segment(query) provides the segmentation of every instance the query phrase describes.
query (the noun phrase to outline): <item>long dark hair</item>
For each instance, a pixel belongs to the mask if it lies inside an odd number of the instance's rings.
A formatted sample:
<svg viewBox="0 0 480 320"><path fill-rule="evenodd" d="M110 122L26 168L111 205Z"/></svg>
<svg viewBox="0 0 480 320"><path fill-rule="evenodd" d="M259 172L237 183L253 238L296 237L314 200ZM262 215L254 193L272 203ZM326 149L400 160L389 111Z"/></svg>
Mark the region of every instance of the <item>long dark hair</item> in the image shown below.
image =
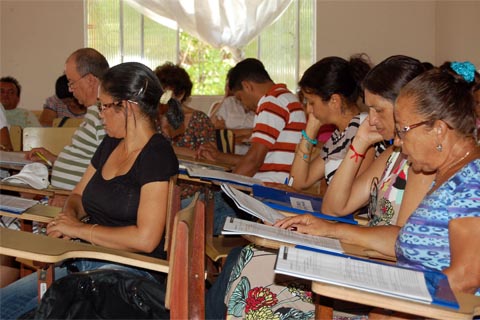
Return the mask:
<svg viewBox="0 0 480 320"><path fill-rule="evenodd" d="M300 89L304 92L314 94L320 96L324 101L328 101L333 94L338 94L344 97L351 103L356 103L359 97L363 96L361 85L363 79L370 69L370 65L366 55L357 55L351 57L349 61L339 57L333 56L324 58L320 60L307 69L299 82Z"/></svg>
<svg viewBox="0 0 480 320"><path fill-rule="evenodd" d="M154 125L156 121L158 113L158 107L160 98L163 93L159 80L150 68L138 62L127 62L114 66L108 70L101 79L101 84L102 90L112 96L117 101L129 100L138 103L141 111Z"/></svg>
<svg viewBox="0 0 480 320"><path fill-rule="evenodd" d="M394 103L402 87L406 85L410 81L425 71L425 66L418 60L414 58L402 55L394 55L384 60L370 70L363 81L363 89L367 90L373 94L378 95Z"/></svg>

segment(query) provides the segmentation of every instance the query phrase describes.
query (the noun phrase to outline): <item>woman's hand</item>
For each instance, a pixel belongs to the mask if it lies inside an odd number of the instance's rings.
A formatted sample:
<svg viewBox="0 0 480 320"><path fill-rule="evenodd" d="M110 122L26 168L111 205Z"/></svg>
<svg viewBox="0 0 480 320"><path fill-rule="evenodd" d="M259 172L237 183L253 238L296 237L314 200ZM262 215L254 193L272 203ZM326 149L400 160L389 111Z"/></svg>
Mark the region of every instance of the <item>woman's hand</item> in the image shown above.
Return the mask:
<svg viewBox="0 0 480 320"><path fill-rule="evenodd" d="M29 151L25 153L25 159L37 162L43 162L45 161L36 154L39 153L52 163L56 162L57 156L52 153L46 149L42 147L38 147L40 148L34 148Z"/></svg>
<svg viewBox="0 0 480 320"><path fill-rule="evenodd" d="M301 214L292 217L288 217L284 219L277 221L274 226L284 229L292 229L298 232L312 235L330 237L335 237L335 223L330 222L313 216L309 214Z"/></svg>
<svg viewBox="0 0 480 320"><path fill-rule="evenodd" d="M354 142L355 141L361 140L362 144L366 144L363 146L365 150L370 146L378 142L383 141L383 136L379 133L374 125L370 125L369 119L368 115L366 118L360 126L355 136Z"/></svg>
<svg viewBox="0 0 480 320"><path fill-rule="evenodd" d="M73 238L77 238L77 232L78 228L85 227L85 224L73 216L62 213L59 213L58 216L47 225L47 235L52 237L59 238L67 239L68 240Z"/></svg>
<svg viewBox="0 0 480 320"><path fill-rule="evenodd" d="M220 152L215 144L211 142L208 142L203 144L198 148L197 153L197 158L201 158L213 161L217 161L218 160L218 156Z"/></svg>

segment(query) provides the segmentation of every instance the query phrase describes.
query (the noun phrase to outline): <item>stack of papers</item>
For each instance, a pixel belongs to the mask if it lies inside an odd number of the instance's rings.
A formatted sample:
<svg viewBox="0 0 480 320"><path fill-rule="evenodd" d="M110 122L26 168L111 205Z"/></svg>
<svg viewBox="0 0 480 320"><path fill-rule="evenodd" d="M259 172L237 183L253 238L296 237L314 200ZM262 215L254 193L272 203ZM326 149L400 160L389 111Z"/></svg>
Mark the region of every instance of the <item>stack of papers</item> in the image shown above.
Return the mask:
<svg viewBox="0 0 480 320"><path fill-rule="evenodd" d="M260 201L234 188L227 184L221 184L221 189L234 201L238 208L258 218L267 223L274 224L278 220L285 218L285 216L280 213L276 210L264 204Z"/></svg>
<svg viewBox="0 0 480 320"><path fill-rule="evenodd" d="M446 279L445 275L439 272L424 272L370 261L341 254L334 254L326 252L317 252L296 248L282 246L279 251L275 267L275 272L320 282L338 285L345 287L423 303L432 304L437 304L454 308L458 308L458 304L448 285L448 281L443 281L442 278ZM449 299L437 299L436 291L450 291Z"/></svg>
<svg viewBox="0 0 480 320"><path fill-rule="evenodd" d="M251 186L255 184L262 184L263 182L259 179L232 173L209 169L208 168L194 167L187 166L188 175L192 177L198 177L204 179L220 181L227 182L233 184L248 186Z"/></svg>
<svg viewBox="0 0 480 320"><path fill-rule="evenodd" d="M225 222L222 234L230 235L234 234L239 235L245 234L252 235L267 239L278 241L285 243L290 243L296 245L303 245L312 248L341 253L343 249L339 240L330 238L304 234L293 231L244 220L231 217L228 217Z"/></svg>
<svg viewBox="0 0 480 320"><path fill-rule="evenodd" d="M32 163L32 161L28 160L25 159L25 153L21 152L14 152L0 151L0 163L4 165L17 165L21 166Z"/></svg>
<svg viewBox="0 0 480 320"><path fill-rule="evenodd" d="M0 194L0 210L17 214L20 214L37 204L39 203L38 201L19 197L2 194Z"/></svg>

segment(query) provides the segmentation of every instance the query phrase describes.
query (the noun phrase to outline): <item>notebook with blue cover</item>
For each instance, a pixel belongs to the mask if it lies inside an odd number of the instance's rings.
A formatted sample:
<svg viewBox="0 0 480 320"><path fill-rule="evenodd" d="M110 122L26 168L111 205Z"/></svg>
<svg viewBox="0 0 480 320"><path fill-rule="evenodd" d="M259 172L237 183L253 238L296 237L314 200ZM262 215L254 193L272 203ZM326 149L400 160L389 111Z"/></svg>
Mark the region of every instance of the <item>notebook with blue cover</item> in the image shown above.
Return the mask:
<svg viewBox="0 0 480 320"><path fill-rule="evenodd" d="M322 198L311 195L283 190L269 187L257 184L252 185L252 193L254 197L270 207L277 210L295 213L298 214L303 214L308 213L323 219L342 222L352 224L357 224L353 214L342 217L338 217L327 215L321 213Z"/></svg>
<svg viewBox="0 0 480 320"><path fill-rule="evenodd" d="M292 275L310 280L328 283L413 301L455 309L459 310L459 305L449 285L447 276L440 272L417 270L347 255L298 245L294 248L281 247L278 254L274 272Z"/></svg>

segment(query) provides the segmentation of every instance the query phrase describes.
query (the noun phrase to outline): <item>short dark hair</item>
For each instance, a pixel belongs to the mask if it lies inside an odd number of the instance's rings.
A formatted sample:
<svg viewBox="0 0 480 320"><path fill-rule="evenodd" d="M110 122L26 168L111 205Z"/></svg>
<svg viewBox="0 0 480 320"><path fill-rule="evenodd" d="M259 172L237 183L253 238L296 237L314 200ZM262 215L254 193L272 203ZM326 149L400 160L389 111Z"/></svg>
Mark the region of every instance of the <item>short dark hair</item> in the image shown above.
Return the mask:
<svg viewBox="0 0 480 320"><path fill-rule="evenodd" d="M333 94L338 94L344 97L352 103L356 102L361 95L363 98L361 83L365 76L371 68L369 61L365 55L354 55L348 61L340 57L333 56L324 58L320 60L307 69L299 82L300 89L305 92L314 94L320 96L324 101L328 101Z"/></svg>
<svg viewBox="0 0 480 320"><path fill-rule="evenodd" d="M20 97L21 91L21 86L16 78L9 76L4 77L0 78L0 82L3 82L10 83L14 84L17 90L17 97Z"/></svg>
<svg viewBox="0 0 480 320"><path fill-rule="evenodd" d="M172 87L175 96L179 96L183 94L182 102L186 101L191 95L193 84L188 73L187 73L185 69L180 66L167 61L163 65L157 66L154 72L159 80L163 88Z"/></svg>
<svg viewBox="0 0 480 320"><path fill-rule="evenodd" d="M102 54L96 50L92 48L81 48L72 53L69 58L75 61L76 67L77 72L82 76L89 74L93 75L99 79L106 73L109 68L108 62Z"/></svg>
<svg viewBox="0 0 480 320"><path fill-rule="evenodd" d="M423 115L426 119L431 121L442 120L458 132L466 136L474 135L476 124L475 101L473 95L473 88L475 82L468 82L451 68L450 62L446 62L439 67L428 71L415 78L404 87L400 92L400 97L410 97L414 99L417 113Z"/></svg>
<svg viewBox="0 0 480 320"><path fill-rule="evenodd" d="M251 81L258 83L264 83L272 81L262 62L260 60L252 58L248 58L238 63L229 71L228 76L228 85L229 89L233 92L240 90L242 90L242 81L246 80Z"/></svg>
<svg viewBox="0 0 480 320"><path fill-rule="evenodd" d="M394 103L400 91L400 89L410 81L425 71L424 65L418 60L414 58L402 55L394 55L384 60L371 69L363 81L363 88L390 101L390 102Z"/></svg>
<svg viewBox="0 0 480 320"><path fill-rule="evenodd" d="M60 99L71 98L73 98L73 94L69 89L68 84L68 80L66 76L67 75L61 75L56 81L55 88L55 92L56 96Z"/></svg>
<svg viewBox="0 0 480 320"><path fill-rule="evenodd" d="M158 114L158 107L160 98L163 93L159 80L150 68L138 62L127 62L114 66L108 70L101 79L101 86L104 92L110 95L115 99L119 101L126 100L130 100L138 103L143 113L149 117L154 125Z"/></svg>

